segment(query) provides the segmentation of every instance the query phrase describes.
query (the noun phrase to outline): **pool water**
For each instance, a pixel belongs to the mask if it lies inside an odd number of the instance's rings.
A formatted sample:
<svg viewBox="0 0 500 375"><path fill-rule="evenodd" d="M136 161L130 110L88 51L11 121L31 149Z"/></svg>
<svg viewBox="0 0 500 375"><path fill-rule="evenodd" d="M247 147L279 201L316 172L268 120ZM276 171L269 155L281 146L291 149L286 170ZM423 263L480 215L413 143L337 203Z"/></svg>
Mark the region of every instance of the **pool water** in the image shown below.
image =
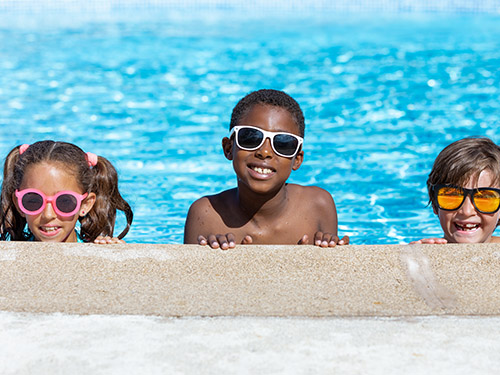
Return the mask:
<svg viewBox="0 0 500 375"><path fill-rule="evenodd" d="M285 90L299 102L306 116L305 159L300 169L292 174L290 182L324 187L332 194L337 205L340 234L349 234L354 244L403 243L426 236L439 236L442 232L427 202L425 183L437 153L450 143L467 136L483 135L499 143L500 97L500 16L456 14L389 15L376 17L360 13L293 16L239 14L231 11L198 12L191 10L189 15L166 11L153 14L117 14L112 17L54 16L32 14L25 17L0 14L0 153L3 159L12 146L44 139L66 140L111 160L119 170L122 193L135 209L134 225L126 239L130 242L181 243L186 212L194 199L235 186L236 180L230 163L222 155L221 138L227 135L231 109L246 93L263 87Z"/></svg>

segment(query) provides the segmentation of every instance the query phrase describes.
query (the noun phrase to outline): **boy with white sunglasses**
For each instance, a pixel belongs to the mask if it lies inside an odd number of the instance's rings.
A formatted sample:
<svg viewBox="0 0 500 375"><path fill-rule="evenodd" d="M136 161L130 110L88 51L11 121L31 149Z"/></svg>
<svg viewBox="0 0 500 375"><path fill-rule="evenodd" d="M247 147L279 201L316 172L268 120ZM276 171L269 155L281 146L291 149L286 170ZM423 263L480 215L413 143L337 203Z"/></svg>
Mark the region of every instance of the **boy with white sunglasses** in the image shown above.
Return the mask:
<svg viewBox="0 0 500 375"><path fill-rule="evenodd" d="M228 137L223 137L222 144L226 158L232 161L237 177L237 187L215 195L202 197L193 203L189 210L185 224L184 243L196 243L222 249L234 248L236 244L312 244L323 247L331 247L350 243L347 236L339 240L337 233L337 215L334 201L328 192L318 187L290 184L286 182L292 171L299 168L303 160L304 116L297 102L284 92L266 89L252 92L239 101L233 110L230 126L231 131Z"/></svg>

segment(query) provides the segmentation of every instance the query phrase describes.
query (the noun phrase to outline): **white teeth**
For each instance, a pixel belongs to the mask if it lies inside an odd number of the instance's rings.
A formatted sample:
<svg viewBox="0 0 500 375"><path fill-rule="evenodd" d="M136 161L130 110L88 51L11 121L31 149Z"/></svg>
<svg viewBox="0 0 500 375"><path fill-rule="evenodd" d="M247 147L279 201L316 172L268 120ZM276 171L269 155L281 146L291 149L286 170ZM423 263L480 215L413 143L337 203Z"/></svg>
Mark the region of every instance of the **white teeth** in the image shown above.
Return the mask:
<svg viewBox="0 0 500 375"><path fill-rule="evenodd" d="M479 226L479 224L476 224L469 223L462 225L456 224L456 226L460 228L462 230L467 231L477 229Z"/></svg>
<svg viewBox="0 0 500 375"><path fill-rule="evenodd" d="M268 168L253 167L253 171L254 170L259 173L262 174L271 174L272 172L272 170Z"/></svg>
<svg viewBox="0 0 500 375"><path fill-rule="evenodd" d="M57 227L42 227L42 230L46 232L52 232L57 230Z"/></svg>

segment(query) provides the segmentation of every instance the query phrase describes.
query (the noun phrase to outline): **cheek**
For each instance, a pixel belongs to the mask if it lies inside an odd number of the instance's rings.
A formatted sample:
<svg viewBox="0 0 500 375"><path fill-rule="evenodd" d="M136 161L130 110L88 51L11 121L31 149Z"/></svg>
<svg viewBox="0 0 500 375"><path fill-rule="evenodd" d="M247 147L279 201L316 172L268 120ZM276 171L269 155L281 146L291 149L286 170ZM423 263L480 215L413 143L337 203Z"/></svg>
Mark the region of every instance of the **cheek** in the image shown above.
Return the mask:
<svg viewBox="0 0 500 375"><path fill-rule="evenodd" d="M438 215L441 226L444 228L448 227L451 223L453 216L453 214L454 213L441 210L438 209L437 215Z"/></svg>
<svg viewBox="0 0 500 375"><path fill-rule="evenodd" d="M34 215L25 215L26 222L30 230L37 227L37 224L39 220L39 216L41 215L32 216Z"/></svg>
<svg viewBox="0 0 500 375"><path fill-rule="evenodd" d="M495 213L492 217L488 218L488 224L492 226L494 228L496 228L498 225L500 217L500 211L496 213Z"/></svg>

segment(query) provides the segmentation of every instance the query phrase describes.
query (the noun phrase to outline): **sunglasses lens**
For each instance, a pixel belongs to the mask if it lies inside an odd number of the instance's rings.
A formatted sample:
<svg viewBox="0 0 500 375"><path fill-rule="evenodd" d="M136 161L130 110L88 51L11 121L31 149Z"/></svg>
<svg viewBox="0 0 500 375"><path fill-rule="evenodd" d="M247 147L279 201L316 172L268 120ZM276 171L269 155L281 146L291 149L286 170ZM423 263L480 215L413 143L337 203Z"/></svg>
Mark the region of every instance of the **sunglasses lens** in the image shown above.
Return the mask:
<svg viewBox="0 0 500 375"><path fill-rule="evenodd" d="M68 194L63 194L59 196L58 196L56 200L56 206L58 210L64 213L69 213L73 212L77 208L78 202L76 197L72 195Z"/></svg>
<svg viewBox="0 0 500 375"><path fill-rule="evenodd" d="M37 193L31 192L30 193L26 193L22 198L22 204L25 210L29 211L30 212L34 212L38 210L43 206L44 200L42 196Z"/></svg>
<svg viewBox="0 0 500 375"><path fill-rule="evenodd" d="M263 140L264 136L262 132L257 129L249 128L241 128L238 132L238 143L241 148L248 149L255 149L259 147Z"/></svg>
<svg viewBox="0 0 500 375"><path fill-rule="evenodd" d="M447 210L454 210L458 208L462 203L464 199L464 195L462 190L458 188L454 187L443 187L438 190L437 197L437 201L440 208Z"/></svg>
<svg viewBox="0 0 500 375"><path fill-rule="evenodd" d="M290 135L286 134L277 134L274 138L274 147L277 152L283 155L288 156L292 156L296 153L299 143L298 139Z"/></svg>
<svg viewBox="0 0 500 375"><path fill-rule="evenodd" d="M477 191L474 195L474 202L478 210L487 213L493 213L499 208L500 204L500 193L493 190L484 189L486 190L481 190Z"/></svg>

